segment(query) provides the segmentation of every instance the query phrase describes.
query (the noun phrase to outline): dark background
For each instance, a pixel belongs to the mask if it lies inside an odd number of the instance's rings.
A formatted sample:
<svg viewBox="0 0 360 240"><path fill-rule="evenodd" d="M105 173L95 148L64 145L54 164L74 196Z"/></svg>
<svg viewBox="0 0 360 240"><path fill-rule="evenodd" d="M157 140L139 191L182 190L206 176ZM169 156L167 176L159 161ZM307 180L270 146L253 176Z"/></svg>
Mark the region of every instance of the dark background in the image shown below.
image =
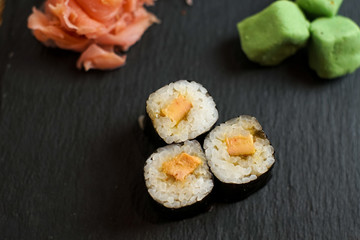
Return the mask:
<svg viewBox="0 0 360 240"><path fill-rule="evenodd" d="M1 86L0 141L0 239L102 239L322 239L360 239L360 128L360 72L332 81L319 80L307 65L306 51L302 51L279 66L267 68L249 62L241 51L235 24L240 20L261 10L272 2L268 0L194 0L194 7L189 7L181 0L159 0L150 10L162 20L162 24L153 26L146 32L141 41L131 48L126 66L118 70L105 72L95 71L85 72L75 69L78 53L43 47L25 26L33 5L40 6L42 1L7 0L3 24L0 28L0 82ZM246 113L255 116L263 126L275 149L277 162L273 170L273 177L264 188L242 201L230 204L215 204L210 212L182 221L166 221L150 208L143 180L143 164L153 148L137 125L137 117L144 113L145 102L149 94L164 85L180 79L194 80L204 85L214 98L220 114L219 123ZM360 23L360 2L356 0L345 0L339 12Z"/></svg>

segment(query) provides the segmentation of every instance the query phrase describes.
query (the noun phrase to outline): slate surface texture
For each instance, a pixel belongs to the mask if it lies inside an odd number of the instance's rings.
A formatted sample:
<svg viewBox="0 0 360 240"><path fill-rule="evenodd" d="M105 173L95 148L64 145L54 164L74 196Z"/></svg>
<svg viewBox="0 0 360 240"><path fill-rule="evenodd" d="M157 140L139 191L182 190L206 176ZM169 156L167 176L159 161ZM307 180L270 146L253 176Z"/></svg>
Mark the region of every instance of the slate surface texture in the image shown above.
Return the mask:
<svg viewBox="0 0 360 240"><path fill-rule="evenodd" d="M195 0L193 7L189 7L181 0L159 0L150 10L162 20L161 24L153 26L146 32L141 41L131 48L126 66L118 70L106 72L94 71L86 72L77 70L74 65L79 54L61 50L46 48L36 40L25 26L32 7L42 5L40 0L7 0L3 24L0 28L0 82L1 86L0 139L0 240L79 239L180 239L360 239L360 72L332 81L321 81L307 66L306 52L302 51L279 66L264 68L249 62L241 51L235 24L240 20L259 11L272 2L268 0ZM145 102L149 94L166 84L181 79L194 80L204 85L214 98L220 114L219 123L242 114L254 115L259 120L275 148L277 162L273 170L273 177L265 187L242 201L230 204L216 203L211 211L192 218L178 221L168 221L161 218L150 207L143 180L143 165L148 154L154 150L138 126L137 119L145 111ZM345 0L339 12L360 24L360 2L356 0Z"/></svg>

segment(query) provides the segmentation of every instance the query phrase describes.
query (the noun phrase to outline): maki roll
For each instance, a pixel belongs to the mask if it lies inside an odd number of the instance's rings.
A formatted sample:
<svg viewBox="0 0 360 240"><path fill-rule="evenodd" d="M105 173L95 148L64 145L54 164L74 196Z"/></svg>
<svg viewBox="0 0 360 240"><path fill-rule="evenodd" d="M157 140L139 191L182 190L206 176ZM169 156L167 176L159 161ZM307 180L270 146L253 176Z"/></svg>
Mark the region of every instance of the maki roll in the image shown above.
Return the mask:
<svg viewBox="0 0 360 240"><path fill-rule="evenodd" d="M167 144L175 143L179 143L184 141L193 139L206 132L209 131L218 119L218 112L214 101L207 91L201 84L184 80L181 80L165 86L150 95L146 104L146 110L156 132Z"/></svg>
<svg viewBox="0 0 360 240"><path fill-rule="evenodd" d="M158 208L170 218L185 218L206 210L210 207L209 197L214 185L212 175L209 170L205 156L200 144L196 140L192 141L187 141L182 144L175 144L157 149L147 160L144 169L144 174L146 186L150 195L155 202Z"/></svg>
<svg viewBox="0 0 360 240"><path fill-rule="evenodd" d="M262 129L261 124L253 117L244 115L228 121L214 128L205 139L204 144L205 153L211 170L216 178L216 187L220 197L230 201L244 198L264 185L270 177L270 171L275 161L274 154L274 150Z"/></svg>

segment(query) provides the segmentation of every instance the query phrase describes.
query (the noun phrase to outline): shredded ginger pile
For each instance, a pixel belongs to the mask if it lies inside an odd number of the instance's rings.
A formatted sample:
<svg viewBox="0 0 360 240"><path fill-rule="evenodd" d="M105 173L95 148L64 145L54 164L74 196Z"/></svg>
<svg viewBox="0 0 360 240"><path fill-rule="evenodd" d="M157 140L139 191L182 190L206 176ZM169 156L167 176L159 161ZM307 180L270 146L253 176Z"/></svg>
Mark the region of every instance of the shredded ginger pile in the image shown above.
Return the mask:
<svg viewBox="0 0 360 240"><path fill-rule="evenodd" d="M155 15L148 12L143 5L153 5L154 0L46 0L44 4L43 11L33 8L33 12L28 19L28 27L32 30L35 37L45 45L51 47L57 47L82 53L77 62L77 68L84 68L85 70L94 69L108 70L117 68L125 64L126 59L126 55L119 55L114 52L115 48L122 51L126 51L139 40L148 27L155 23L159 22Z"/></svg>

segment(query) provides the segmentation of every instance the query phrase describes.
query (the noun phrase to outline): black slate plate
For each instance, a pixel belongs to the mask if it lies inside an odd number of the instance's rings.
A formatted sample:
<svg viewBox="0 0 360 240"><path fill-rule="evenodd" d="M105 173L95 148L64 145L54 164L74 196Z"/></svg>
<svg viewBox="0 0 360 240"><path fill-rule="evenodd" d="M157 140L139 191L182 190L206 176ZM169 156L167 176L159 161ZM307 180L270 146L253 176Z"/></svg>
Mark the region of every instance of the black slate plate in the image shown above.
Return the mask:
<svg viewBox="0 0 360 240"><path fill-rule="evenodd" d="M76 70L75 65L78 54L44 47L35 40L25 25L33 5L39 6L42 1L8 0L0 33L0 83L1 87L0 160L0 239L258 239L360 239L360 146L359 142L360 134L360 72L332 81L321 81L307 66L306 53L302 51L278 67L262 68L248 61L241 51L235 26L236 22L264 8L273 1L233 0L196 0L193 7L186 6L182 0L160 0L150 9L162 20L162 24L153 26L130 51L126 67L108 72L93 71L88 73ZM217 103L221 122L242 114L254 115L261 123L275 148L278 161L273 170L273 177L264 188L242 201L230 204L217 204L210 212L186 220L169 222L161 219L149 207L148 197L144 188L142 168L147 154L152 151L137 124L137 117L144 113L145 102L149 94L165 84L181 79L188 79L200 82L207 88ZM360 24L360 1L346 0L339 12Z"/></svg>

